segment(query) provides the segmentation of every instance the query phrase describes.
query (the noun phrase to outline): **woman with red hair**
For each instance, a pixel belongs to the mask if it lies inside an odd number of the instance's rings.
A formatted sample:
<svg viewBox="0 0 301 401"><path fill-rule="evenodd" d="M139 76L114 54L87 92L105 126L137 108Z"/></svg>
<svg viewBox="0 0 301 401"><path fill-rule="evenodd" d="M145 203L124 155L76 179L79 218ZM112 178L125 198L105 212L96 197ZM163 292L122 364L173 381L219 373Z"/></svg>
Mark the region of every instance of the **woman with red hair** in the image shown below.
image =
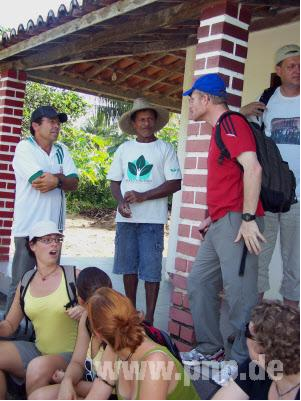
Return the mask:
<svg viewBox="0 0 301 401"><path fill-rule="evenodd" d="M143 328L141 315L137 312L128 298L109 288L101 288L89 299L88 308L89 321L94 334L107 344L102 360L97 373L97 378L93 383L92 388L86 399L107 399L115 388L119 399L199 399L198 395L180 362L164 347L155 343L147 337Z"/></svg>

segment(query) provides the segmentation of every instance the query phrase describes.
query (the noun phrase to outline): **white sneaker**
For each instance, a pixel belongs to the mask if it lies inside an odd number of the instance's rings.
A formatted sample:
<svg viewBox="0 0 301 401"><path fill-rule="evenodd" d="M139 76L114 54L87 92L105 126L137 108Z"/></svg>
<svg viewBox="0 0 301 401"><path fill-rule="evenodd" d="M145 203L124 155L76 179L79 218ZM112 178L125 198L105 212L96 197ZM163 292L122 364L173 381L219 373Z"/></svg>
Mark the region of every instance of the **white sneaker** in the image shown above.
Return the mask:
<svg viewBox="0 0 301 401"><path fill-rule="evenodd" d="M192 350L188 352L182 352L180 353L183 364L191 366L195 366L198 365L204 361L215 361L219 362L223 360L224 360L225 352L224 354L224 349L222 349L218 350L215 354L211 355L207 354L203 354L195 348L195 349Z"/></svg>

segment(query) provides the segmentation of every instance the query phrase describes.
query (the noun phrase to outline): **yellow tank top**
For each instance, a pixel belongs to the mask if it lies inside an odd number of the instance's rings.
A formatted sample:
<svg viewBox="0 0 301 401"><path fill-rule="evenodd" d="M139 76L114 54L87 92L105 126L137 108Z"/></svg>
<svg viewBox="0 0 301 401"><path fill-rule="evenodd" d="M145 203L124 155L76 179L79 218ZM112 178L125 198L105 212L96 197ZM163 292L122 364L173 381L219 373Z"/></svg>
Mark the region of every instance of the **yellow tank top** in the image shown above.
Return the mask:
<svg viewBox="0 0 301 401"><path fill-rule="evenodd" d="M73 352L76 340L78 322L72 319L67 315L64 307L69 301L63 272L62 272L60 285L56 290L47 296L39 297L32 296L30 290L30 285L26 292L24 300L25 306L25 312L32 322L36 336L36 346L42 354L54 354L66 352Z"/></svg>

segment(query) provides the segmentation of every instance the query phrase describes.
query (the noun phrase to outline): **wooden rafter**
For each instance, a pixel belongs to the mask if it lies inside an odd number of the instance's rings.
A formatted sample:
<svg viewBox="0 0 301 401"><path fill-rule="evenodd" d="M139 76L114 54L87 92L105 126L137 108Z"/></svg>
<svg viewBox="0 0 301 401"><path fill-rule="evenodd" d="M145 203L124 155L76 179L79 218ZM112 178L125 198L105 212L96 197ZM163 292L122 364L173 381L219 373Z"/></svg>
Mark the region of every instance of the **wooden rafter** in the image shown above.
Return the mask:
<svg viewBox="0 0 301 401"><path fill-rule="evenodd" d="M126 89L107 84L99 84L87 82L84 80L77 78L72 78L64 76L63 77L53 72L45 72L33 71L28 73L28 79L34 81L41 82L71 89L100 96L105 96L117 99L129 100L129 99L133 100L138 97L144 96L147 97L150 102L157 105L162 106L172 111L179 112L181 109L181 99L168 98L164 95L161 96L152 94L149 92L145 92L140 90Z"/></svg>
<svg viewBox="0 0 301 401"><path fill-rule="evenodd" d="M60 38L86 28L109 20L114 17L133 11L156 2L159 0L122 0L107 6L91 12L81 17L65 23L64 24L41 33L21 42L11 46L6 49L2 49L0 53L0 60L13 56L13 55Z"/></svg>
<svg viewBox="0 0 301 401"><path fill-rule="evenodd" d="M184 3L146 15L143 19L137 20L132 20L119 24L118 30L114 27L85 38L68 44L68 56L66 61L73 56L78 55L79 49L82 55L86 52L93 51L97 48L106 44L113 43L140 33L153 30L155 20L156 22L156 27L169 25L189 18L200 11L202 0L194 0L190 2L189 7ZM24 69L47 64L66 58L66 44L61 44L51 48L47 51L25 57L21 60L16 61L11 63L9 67L16 69ZM8 68L8 65L2 66L1 68Z"/></svg>
<svg viewBox="0 0 301 401"><path fill-rule="evenodd" d="M299 13L295 10L291 10L286 12L285 11L274 16L272 16L252 22L249 29L253 32L267 28L270 28L285 24L291 22L299 20Z"/></svg>

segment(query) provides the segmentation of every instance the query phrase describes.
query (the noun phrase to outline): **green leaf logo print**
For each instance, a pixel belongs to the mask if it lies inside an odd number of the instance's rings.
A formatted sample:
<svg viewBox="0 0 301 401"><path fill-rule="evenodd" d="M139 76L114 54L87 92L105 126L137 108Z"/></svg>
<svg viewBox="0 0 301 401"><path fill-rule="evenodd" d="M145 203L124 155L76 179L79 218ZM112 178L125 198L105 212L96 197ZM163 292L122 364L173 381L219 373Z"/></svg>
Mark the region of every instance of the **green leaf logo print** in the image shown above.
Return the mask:
<svg viewBox="0 0 301 401"><path fill-rule="evenodd" d="M153 167L153 165L148 163L143 155L141 155L137 160L132 162L128 162L128 178L132 181L136 181L134 180L141 181L146 181L150 176L151 171Z"/></svg>

